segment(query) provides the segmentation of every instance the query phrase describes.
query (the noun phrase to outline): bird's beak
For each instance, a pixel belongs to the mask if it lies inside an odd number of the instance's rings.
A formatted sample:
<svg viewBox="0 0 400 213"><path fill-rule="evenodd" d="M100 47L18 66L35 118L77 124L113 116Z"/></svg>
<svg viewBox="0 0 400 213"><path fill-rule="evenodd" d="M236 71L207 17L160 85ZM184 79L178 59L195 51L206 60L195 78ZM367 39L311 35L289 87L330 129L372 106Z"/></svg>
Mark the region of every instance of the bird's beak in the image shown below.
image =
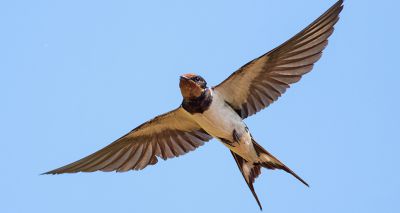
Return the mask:
<svg viewBox="0 0 400 213"><path fill-rule="evenodd" d="M181 75L180 78L180 80L189 80L189 78L185 77L187 76Z"/></svg>

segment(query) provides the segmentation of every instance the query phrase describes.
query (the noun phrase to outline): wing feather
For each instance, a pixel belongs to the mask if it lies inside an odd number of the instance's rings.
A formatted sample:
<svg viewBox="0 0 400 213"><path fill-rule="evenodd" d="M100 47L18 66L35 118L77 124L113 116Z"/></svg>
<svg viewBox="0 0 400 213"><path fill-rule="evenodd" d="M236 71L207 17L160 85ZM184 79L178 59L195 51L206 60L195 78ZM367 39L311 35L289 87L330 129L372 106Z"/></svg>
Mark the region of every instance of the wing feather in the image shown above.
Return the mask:
<svg viewBox="0 0 400 213"><path fill-rule="evenodd" d="M224 81L215 87L214 91L221 94L225 99L243 119L254 114L267 107L281 96L291 84L298 82L303 75L311 71L315 62L321 58L322 52L328 43L328 39L332 34L334 30L334 25L339 21L339 14L343 7L343 0L340 0L329 9L322 15L307 27L287 41L281 45L267 53L251 61L243 66Z"/></svg>
<svg viewBox="0 0 400 213"><path fill-rule="evenodd" d="M164 159L177 157L193 150L212 138L197 124L189 118L187 113L181 108L177 109L156 117L134 129L124 136L102 149L80 160L54 170L44 173L45 174L54 174L84 172L105 171L105 172L114 171L123 172L131 170L139 170L143 169L147 166L157 163L157 157Z"/></svg>

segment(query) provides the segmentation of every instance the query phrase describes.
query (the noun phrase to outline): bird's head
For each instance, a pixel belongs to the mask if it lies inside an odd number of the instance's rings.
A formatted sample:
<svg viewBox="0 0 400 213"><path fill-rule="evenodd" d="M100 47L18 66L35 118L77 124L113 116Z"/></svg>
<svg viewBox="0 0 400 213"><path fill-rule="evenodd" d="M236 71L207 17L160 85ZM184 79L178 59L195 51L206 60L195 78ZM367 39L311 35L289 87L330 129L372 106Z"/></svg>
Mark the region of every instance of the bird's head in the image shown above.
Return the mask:
<svg viewBox="0 0 400 213"><path fill-rule="evenodd" d="M190 73L179 76L181 77L180 78L180 84L179 84L182 96L186 99L191 99L196 98L202 95L203 93L207 88L207 84L205 80L200 76L196 74Z"/></svg>

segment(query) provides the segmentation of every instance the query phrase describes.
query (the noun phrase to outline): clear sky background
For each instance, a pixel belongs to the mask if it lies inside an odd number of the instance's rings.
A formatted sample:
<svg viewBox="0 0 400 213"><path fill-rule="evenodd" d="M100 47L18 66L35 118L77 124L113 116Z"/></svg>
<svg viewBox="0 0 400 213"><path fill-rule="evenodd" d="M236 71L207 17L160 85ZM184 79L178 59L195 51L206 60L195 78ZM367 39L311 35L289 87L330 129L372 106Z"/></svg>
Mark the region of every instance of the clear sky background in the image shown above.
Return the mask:
<svg viewBox="0 0 400 213"><path fill-rule="evenodd" d="M260 212L229 151L215 139L195 151L181 157L160 162L139 172L115 173L92 173L52 176L39 174L79 159L103 147L148 119L179 106L181 99L178 83L180 73L199 72L212 85L216 85L245 63L275 47L305 27L332 5L335 0L279 1L266 0L194 1L157 0L141 1L1 1L0 6L0 92L1 96L0 115L1 146L0 151L0 212L75 212ZM400 144L399 50L400 26L399 1L380 1L348 0L329 45L312 72L291 88L279 101L246 121L253 135L264 147L277 156L310 184L309 189L285 172L264 170L255 187L266 212L387 212L400 212Z"/></svg>

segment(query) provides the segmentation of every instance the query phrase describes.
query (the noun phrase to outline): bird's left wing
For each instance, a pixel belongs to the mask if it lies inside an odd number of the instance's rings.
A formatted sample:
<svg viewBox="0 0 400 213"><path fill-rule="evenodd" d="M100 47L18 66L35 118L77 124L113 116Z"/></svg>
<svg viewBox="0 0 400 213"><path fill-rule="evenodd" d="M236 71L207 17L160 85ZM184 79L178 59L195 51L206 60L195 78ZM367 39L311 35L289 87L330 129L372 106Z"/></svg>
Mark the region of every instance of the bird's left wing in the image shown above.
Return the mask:
<svg viewBox="0 0 400 213"><path fill-rule="evenodd" d="M313 68L313 64L320 59L323 50L328 43L329 36L333 33L335 24L338 20L342 8L343 1L340 0L311 24L299 33L278 47L256 59L248 63L235 72L228 78L213 89L223 96L226 102L230 104L238 113L243 119L254 114L268 106L279 98L291 84L299 81L304 74L308 72Z"/></svg>
<svg viewBox="0 0 400 213"><path fill-rule="evenodd" d="M139 126L124 136L102 149L80 160L57 169L44 173L45 174L53 174L101 171L113 171L122 172L130 170L140 170L144 168L148 165L152 165L157 163L157 157L165 159L179 156L193 150L212 138L196 123L189 118L187 113L180 106L179 108L159 116Z"/></svg>

